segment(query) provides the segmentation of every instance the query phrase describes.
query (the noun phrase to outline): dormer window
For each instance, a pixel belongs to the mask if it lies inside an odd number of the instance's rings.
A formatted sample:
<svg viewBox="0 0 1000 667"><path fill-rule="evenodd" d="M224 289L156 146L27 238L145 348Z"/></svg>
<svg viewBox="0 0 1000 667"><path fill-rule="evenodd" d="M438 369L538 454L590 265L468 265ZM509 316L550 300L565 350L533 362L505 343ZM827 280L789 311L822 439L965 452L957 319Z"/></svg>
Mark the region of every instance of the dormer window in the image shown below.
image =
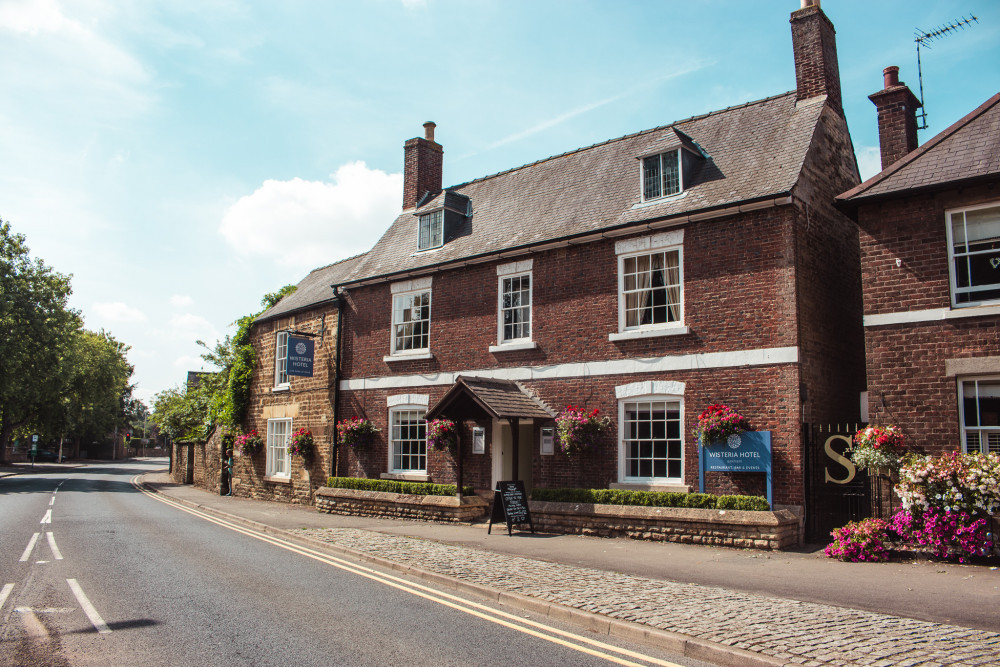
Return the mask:
<svg viewBox="0 0 1000 667"><path fill-rule="evenodd" d="M425 250L439 247L443 245L444 229L444 219L443 210L438 210L431 213L419 216L418 250Z"/></svg>
<svg viewBox="0 0 1000 667"><path fill-rule="evenodd" d="M677 149L641 159L642 171L643 200L647 201L676 194L681 192L682 186L680 156L681 150Z"/></svg>

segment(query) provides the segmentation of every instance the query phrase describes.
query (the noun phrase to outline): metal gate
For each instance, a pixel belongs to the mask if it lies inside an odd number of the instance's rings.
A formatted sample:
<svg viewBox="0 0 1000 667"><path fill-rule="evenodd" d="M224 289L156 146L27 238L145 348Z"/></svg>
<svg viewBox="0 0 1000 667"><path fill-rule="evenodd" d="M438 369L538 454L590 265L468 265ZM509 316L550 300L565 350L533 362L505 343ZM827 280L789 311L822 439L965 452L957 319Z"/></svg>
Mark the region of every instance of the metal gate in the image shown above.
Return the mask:
<svg viewBox="0 0 1000 667"><path fill-rule="evenodd" d="M872 481L865 470L856 468L848 454L854 433L865 425L860 423L827 425L819 424L803 424L804 449L806 456L806 538L808 542L825 543L830 541L830 531L849 522L873 516L873 480L879 488L875 492L880 499L883 495L882 480L876 476Z"/></svg>

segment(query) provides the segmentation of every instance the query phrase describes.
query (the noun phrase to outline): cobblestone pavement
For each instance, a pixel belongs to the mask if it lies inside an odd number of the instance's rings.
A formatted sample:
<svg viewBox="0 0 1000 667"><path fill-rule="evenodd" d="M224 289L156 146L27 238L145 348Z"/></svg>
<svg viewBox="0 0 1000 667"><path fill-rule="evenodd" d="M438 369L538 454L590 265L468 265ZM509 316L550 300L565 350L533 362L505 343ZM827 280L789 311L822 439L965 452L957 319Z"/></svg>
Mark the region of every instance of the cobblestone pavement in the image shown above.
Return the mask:
<svg viewBox="0 0 1000 667"><path fill-rule="evenodd" d="M826 605L731 591L726 589L663 581L443 544L429 540L397 536L350 528L301 529L295 533L399 563L466 581L559 604L778 658L790 664L815 665L931 666L936 665L1000 665L1000 634L991 632Z"/></svg>

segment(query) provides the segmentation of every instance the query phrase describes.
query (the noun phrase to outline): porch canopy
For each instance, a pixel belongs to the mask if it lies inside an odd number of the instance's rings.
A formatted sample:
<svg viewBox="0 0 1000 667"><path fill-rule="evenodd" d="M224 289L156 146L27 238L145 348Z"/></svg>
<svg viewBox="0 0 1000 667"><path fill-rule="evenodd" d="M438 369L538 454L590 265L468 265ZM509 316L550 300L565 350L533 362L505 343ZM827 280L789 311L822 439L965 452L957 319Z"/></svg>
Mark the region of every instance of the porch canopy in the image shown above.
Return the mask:
<svg viewBox="0 0 1000 667"><path fill-rule="evenodd" d="M509 420L511 425L512 449L512 462L515 480L518 474L519 426L521 419L553 420L556 415L540 401L533 397L517 382L499 379L459 376L453 385L439 401L429 408L425 415L426 420L447 418L457 422L484 418ZM458 492L462 490L462 448L457 447Z"/></svg>

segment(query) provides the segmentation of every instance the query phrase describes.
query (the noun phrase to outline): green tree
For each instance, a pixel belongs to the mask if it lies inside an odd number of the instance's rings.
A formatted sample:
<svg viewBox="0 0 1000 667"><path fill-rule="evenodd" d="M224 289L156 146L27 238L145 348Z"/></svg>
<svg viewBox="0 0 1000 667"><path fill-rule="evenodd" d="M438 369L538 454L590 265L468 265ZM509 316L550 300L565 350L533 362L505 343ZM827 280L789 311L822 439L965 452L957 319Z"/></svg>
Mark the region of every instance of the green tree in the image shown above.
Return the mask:
<svg viewBox="0 0 1000 667"><path fill-rule="evenodd" d="M210 393L202 382L194 387L175 387L159 393L154 398L152 420L162 433L174 440L204 439L206 435L206 422Z"/></svg>
<svg viewBox="0 0 1000 667"><path fill-rule="evenodd" d="M27 426L45 416L46 412L65 395L71 379L66 363L73 354L75 339L81 327L80 317L67 304L71 292L70 277L54 271L40 260L31 258L23 235L12 232L9 222L0 221L0 453L5 450L16 430Z"/></svg>

